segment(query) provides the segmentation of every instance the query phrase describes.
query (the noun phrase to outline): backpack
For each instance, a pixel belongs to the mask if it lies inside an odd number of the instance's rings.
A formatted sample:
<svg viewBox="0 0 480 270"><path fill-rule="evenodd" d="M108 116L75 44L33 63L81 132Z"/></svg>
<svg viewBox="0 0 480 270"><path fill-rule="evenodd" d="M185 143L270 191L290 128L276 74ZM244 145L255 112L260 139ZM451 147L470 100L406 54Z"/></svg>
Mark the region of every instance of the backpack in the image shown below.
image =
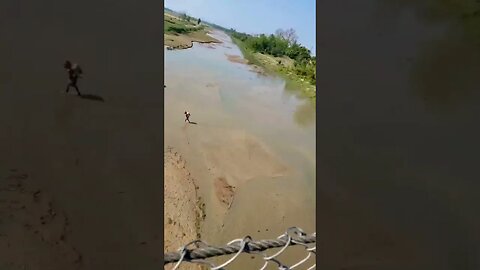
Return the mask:
<svg viewBox="0 0 480 270"><path fill-rule="evenodd" d="M77 75L81 75L83 74L83 70L81 68L78 64L74 64L72 68L72 69L75 73Z"/></svg>
<svg viewBox="0 0 480 270"><path fill-rule="evenodd" d="M83 73L83 71L79 65L77 65L76 71L78 75L82 75Z"/></svg>

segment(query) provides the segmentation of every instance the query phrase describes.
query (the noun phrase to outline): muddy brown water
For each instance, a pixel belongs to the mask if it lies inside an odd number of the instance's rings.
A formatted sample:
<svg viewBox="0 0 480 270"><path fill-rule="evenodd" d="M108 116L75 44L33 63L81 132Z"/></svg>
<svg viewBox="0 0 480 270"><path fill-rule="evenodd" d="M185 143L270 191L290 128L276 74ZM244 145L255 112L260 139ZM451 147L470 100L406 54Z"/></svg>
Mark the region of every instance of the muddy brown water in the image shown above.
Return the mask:
<svg viewBox="0 0 480 270"><path fill-rule="evenodd" d="M219 245L249 235L256 239L275 238L284 232L289 226L298 226L309 232L314 232L315 228L315 107L313 102L299 98L294 89L286 89L286 83L282 78L271 76L263 76L251 71L248 65L228 61L228 55L241 55L239 50L223 32L215 31L212 35L222 40L223 44L211 45L195 44L191 49L175 51L165 50L165 146L173 146L184 156L188 167L200 186L200 193L206 204L206 218L202 227L202 239L209 243ZM221 207L214 193L214 181L217 176L224 176L218 171L251 177L248 181L226 177L228 182L236 187L233 204L228 211ZM288 168L288 172L276 174L268 174L261 172L271 170L268 162L263 159L271 159ZM246 255L237 263L232 265L233 269L243 269L248 266L258 265L258 260L254 260ZM198 124L194 125L184 123L184 110L191 112L191 120ZM264 170L247 161L252 158L265 165ZM262 145L270 154L255 152L258 145ZM249 159L237 153L245 149L250 149ZM250 138L248 143L243 147L244 138ZM225 153L221 149L236 149ZM211 158L215 154L218 160ZM230 142L227 138L233 138Z"/></svg>
<svg viewBox="0 0 480 270"><path fill-rule="evenodd" d="M479 135L480 46L478 31L478 18L468 17L469 12L459 11L464 3L470 5L470 13L480 8L475 1L398 1L325 1L319 8L324 11L318 14L320 39L318 49L320 58L318 108L318 208L319 269L480 269L479 173L478 169Z"/></svg>

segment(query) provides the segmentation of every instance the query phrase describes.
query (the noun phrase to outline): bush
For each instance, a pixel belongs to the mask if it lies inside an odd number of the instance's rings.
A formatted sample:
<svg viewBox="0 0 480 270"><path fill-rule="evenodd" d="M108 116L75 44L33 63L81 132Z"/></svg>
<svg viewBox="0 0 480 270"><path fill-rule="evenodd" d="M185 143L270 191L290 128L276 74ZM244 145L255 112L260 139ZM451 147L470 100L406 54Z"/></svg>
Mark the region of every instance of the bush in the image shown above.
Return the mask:
<svg viewBox="0 0 480 270"><path fill-rule="evenodd" d="M295 42L291 42L279 35L271 35L267 36L263 34L256 36L238 32L231 28L228 32L234 38L243 42L246 48L254 52L271 55L275 57L281 57L286 56L294 60L294 67L292 71L297 75L304 78L313 84L316 82L316 58L311 56L311 51Z"/></svg>
<svg viewBox="0 0 480 270"><path fill-rule="evenodd" d="M187 33L191 32L191 29L181 26L178 26L174 25L175 26L169 26L167 30L169 32L173 32L181 34Z"/></svg>

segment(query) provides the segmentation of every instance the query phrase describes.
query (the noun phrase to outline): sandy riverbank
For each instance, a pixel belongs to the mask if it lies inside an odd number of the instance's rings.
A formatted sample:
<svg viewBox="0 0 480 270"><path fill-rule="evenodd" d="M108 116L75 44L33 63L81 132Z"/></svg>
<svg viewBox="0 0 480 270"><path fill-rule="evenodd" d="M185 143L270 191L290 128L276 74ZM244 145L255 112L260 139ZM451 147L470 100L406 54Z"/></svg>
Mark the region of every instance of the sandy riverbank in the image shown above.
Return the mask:
<svg viewBox="0 0 480 270"><path fill-rule="evenodd" d="M204 217L204 205L201 199L197 194L197 186L187 167L185 159L177 152L172 148L168 148L164 157L164 251L169 252L177 251L183 245L197 239L201 239L200 230L201 223ZM181 269L199 269L199 267L189 264L182 264ZM174 265L170 264L164 269L171 269Z"/></svg>
<svg viewBox="0 0 480 270"><path fill-rule="evenodd" d="M238 55L234 55L226 54L225 55L229 61L233 63L244 64L249 66L251 71L256 73L260 75L267 75L267 74L264 68L261 67L252 63L246 59L242 56Z"/></svg>
<svg viewBox="0 0 480 270"><path fill-rule="evenodd" d="M223 139L216 139L216 143L208 143L202 150L188 151L182 154L174 148L168 147L165 153L164 164L164 250L168 252L176 251L184 245L194 240L200 239L208 242L213 239L205 239L201 234L206 215L220 215L222 220L227 215L235 200L236 189L253 179L261 177L269 177L274 178L288 172L287 168L256 138L241 131L232 131L222 130ZM211 209L216 209L212 214L205 211L206 206L198 191L200 182L204 184L208 183L206 188L212 190L213 202L209 200ZM210 175L206 176L197 170L191 170L185 157L189 157L194 161L194 156L198 156L198 153L203 153L204 159L201 166L207 169ZM186 263L181 265L181 269L200 269L198 265ZM165 269L171 269L174 264L169 264ZM217 224L220 228L224 227L223 222Z"/></svg>
<svg viewBox="0 0 480 270"><path fill-rule="evenodd" d="M187 49L192 47L194 42L207 44L214 43L222 43L216 39L209 35L211 29L207 26L203 24L199 25L189 21L186 21L178 17L168 13L164 13L164 45L167 49L171 50L182 49Z"/></svg>
<svg viewBox="0 0 480 270"><path fill-rule="evenodd" d="M174 148L168 147L165 153L164 160L164 247L166 251L175 251L184 244L197 239L201 239L201 226L206 215L205 204L197 191L199 187L197 181L208 181L217 202L224 215L234 201L236 187L244 184L252 179L264 176L275 178L287 172L287 168L276 159L256 138L241 131L229 131L223 130L224 139L217 139L215 144L209 142L201 151L205 156L204 167L208 169L210 176L206 179L195 179L184 156ZM194 153L187 151L186 155L193 155Z"/></svg>
<svg viewBox="0 0 480 270"><path fill-rule="evenodd" d="M203 203L197 193L198 188L195 182L186 166L186 161L179 153L170 148L165 152L164 163L164 241L164 246L166 251L176 251L183 242L185 244L196 239L200 239L200 224L204 216Z"/></svg>
<svg viewBox="0 0 480 270"><path fill-rule="evenodd" d="M173 35L165 34L164 37L165 38L164 42L165 46L168 50L172 50L187 49L193 47L194 42L195 43L208 44L221 43L216 40L211 40L214 38L209 38L206 33L194 33L186 35Z"/></svg>

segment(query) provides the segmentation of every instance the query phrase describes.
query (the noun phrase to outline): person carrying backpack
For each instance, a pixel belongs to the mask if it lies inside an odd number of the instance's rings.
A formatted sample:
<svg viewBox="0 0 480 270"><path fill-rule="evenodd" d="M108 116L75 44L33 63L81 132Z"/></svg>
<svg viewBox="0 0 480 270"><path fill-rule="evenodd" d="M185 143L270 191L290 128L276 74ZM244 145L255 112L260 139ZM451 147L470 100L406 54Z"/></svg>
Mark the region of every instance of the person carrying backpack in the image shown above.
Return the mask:
<svg viewBox="0 0 480 270"><path fill-rule="evenodd" d="M186 111L184 112L186 119L185 117L185 122L189 121L187 122L190 123L189 116L190 118L190 113Z"/></svg>
<svg viewBox="0 0 480 270"><path fill-rule="evenodd" d="M66 60L64 64L64 68L68 71L69 81L67 85L66 91L68 94L70 87L74 87L77 92L78 96L82 96L77 85L78 78L81 78L82 70L78 64L73 64L68 60Z"/></svg>

